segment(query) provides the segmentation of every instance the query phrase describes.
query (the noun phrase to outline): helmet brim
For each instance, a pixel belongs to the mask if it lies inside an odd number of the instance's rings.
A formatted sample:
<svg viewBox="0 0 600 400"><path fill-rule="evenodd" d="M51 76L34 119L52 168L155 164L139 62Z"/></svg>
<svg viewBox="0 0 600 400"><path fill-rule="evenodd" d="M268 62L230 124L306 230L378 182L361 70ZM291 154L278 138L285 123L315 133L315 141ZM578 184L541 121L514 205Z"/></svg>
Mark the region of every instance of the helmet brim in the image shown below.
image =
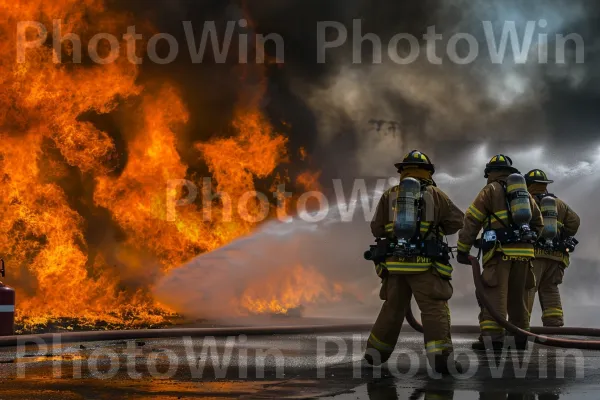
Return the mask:
<svg viewBox="0 0 600 400"><path fill-rule="evenodd" d="M487 166L484 172L485 172L484 178L488 178L490 172L505 170L508 171L512 174L513 173L520 174L520 172L517 168L510 166Z"/></svg>
<svg viewBox="0 0 600 400"><path fill-rule="evenodd" d="M526 180L528 184L534 183L549 184L554 183L554 181L552 180L542 180L536 179L534 180Z"/></svg>
<svg viewBox="0 0 600 400"><path fill-rule="evenodd" d="M433 173L435 172L435 168L434 164L416 163L412 163L410 162L406 163L402 162L404 163L398 163L394 164L396 168L397 168L399 172L406 167L411 166L427 170L432 172Z"/></svg>

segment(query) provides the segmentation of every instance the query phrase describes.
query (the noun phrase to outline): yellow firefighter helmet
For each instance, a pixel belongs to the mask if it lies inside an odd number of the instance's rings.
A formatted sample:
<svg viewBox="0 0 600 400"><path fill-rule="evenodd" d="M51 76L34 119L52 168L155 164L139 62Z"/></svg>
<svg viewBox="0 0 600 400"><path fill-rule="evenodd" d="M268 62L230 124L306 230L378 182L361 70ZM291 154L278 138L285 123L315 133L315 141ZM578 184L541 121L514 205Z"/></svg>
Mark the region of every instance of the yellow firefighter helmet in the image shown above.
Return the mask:
<svg viewBox="0 0 600 400"><path fill-rule="evenodd" d="M539 169L535 169L528 172L525 177L528 186L534 183L540 183L549 184L554 182L553 180L549 180L545 172Z"/></svg>
<svg viewBox="0 0 600 400"><path fill-rule="evenodd" d="M411 166L415 166L432 172L433 174L435 171L435 167L432 163L429 157L425 154L417 150L413 150L406 155L401 163L394 164L400 173L405 167Z"/></svg>
<svg viewBox="0 0 600 400"><path fill-rule="evenodd" d="M520 172L517 168L513 167L513 163L511 158L502 154L497 154L499 155L494 156L486 166L485 171L485 178L488 178L490 172L494 171L505 170L510 172L511 174L514 173L520 174Z"/></svg>

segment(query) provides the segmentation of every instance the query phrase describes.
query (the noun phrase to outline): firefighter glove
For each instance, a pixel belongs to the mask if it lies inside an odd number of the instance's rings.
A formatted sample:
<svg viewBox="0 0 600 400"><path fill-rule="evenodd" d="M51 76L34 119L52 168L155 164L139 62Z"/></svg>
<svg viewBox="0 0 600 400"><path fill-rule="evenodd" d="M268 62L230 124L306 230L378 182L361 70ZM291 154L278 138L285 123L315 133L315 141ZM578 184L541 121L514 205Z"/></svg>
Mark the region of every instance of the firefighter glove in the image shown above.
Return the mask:
<svg viewBox="0 0 600 400"><path fill-rule="evenodd" d="M471 265L470 257L469 253L461 251L458 251L457 254L457 262L461 263L459 264Z"/></svg>

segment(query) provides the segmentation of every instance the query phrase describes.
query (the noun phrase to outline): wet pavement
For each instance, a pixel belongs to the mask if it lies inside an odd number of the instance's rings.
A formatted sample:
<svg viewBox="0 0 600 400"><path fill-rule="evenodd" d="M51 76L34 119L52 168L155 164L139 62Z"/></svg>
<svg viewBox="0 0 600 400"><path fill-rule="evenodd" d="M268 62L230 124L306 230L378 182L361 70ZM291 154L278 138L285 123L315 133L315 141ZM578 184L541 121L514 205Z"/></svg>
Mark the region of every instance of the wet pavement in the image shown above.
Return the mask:
<svg viewBox="0 0 600 400"><path fill-rule="evenodd" d="M466 368L462 375L442 378L429 371L422 349L422 337L417 334L402 334L402 341L387 367L376 370L363 365L361 360L367 332L338 335L309 335L213 338L182 338L136 341L77 343L73 344L47 343L0 349L0 399L112 399L116 398L155 399L213 398L218 399L275 399L296 398L367 399L494 399L583 400L600 398L600 352L555 349L543 346L534 346L527 352L508 351L502 354L475 353L469 349L475 335L455 335L454 342L460 360Z"/></svg>

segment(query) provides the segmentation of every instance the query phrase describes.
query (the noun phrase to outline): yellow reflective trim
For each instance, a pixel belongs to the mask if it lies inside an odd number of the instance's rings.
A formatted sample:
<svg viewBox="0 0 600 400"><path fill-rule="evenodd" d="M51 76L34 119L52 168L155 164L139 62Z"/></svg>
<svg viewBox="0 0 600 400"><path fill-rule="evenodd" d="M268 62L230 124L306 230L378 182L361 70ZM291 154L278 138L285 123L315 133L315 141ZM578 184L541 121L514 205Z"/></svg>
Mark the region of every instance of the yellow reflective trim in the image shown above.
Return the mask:
<svg viewBox="0 0 600 400"><path fill-rule="evenodd" d="M484 266L495 254L497 249L497 246L495 246L495 247L486 253L485 253L483 258L483 262Z"/></svg>
<svg viewBox="0 0 600 400"><path fill-rule="evenodd" d="M534 250L533 248L512 248L508 247L502 249L506 252L513 253L518 253L522 254L529 253L533 254Z"/></svg>
<svg viewBox="0 0 600 400"><path fill-rule="evenodd" d="M430 222L422 221L420 224L420 229L421 233L425 233L430 229L431 225L431 223Z"/></svg>
<svg viewBox="0 0 600 400"><path fill-rule="evenodd" d="M512 192L520 189L526 192L527 188L526 184L518 183L519 184L514 184L507 186L507 192Z"/></svg>
<svg viewBox="0 0 600 400"><path fill-rule="evenodd" d="M466 252L468 252L470 251L472 246L465 244L459 241L457 243L458 250Z"/></svg>
<svg viewBox="0 0 600 400"><path fill-rule="evenodd" d="M529 203L525 203L523 204L519 204L515 206L511 207L514 209L513 211L523 210L528 209L529 211L530 207Z"/></svg>
<svg viewBox="0 0 600 400"><path fill-rule="evenodd" d="M407 262L393 261L389 261L385 263L387 267L394 266L429 266L433 265L431 260L427 258L423 258L424 260L428 260L430 261L422 262Z"/></svg>
<svg viewBox="0 0 600 400"><path fill-rule="evenodd" d="M434 262L434 265L438 272L443 275L446 276L451 277L453 270L452 266L446 265L436 262Z"/></svg>
<svg viewBox="0 0 600 400"><path fill-rule="evenodd" d="M502 248L502 251L505 255L510 256L531 257L535 257L535 253L533 248L531 249L520 249Z"/></svg>
<svg viewBox="0 0 600 400"><path fill-rule="evenodd" d="M437 341L430 341L426 343L425 347L428 348L436 347L440 345L448 346L447 345L447 341L443 340L439 340Z"/></svg>
<svg viewBox="0 0 600 400"><path fill-rule="evenodd" d="M388 272L393 273L419 273L428 271L431 267L431 264L412 264L406 263L404 264L389 266L388 264L387 268Z"/></svg>
<svg viewBox="0 0 600 400"><path fill-rule="evenodd" d="M497 218L501 220L507 220L508 218L508 212L506 211L502 211L494 213ZM494 219L493 217L492 222L497 222L495 218Z"/></svg>
<svg viewBox="0 0 600 400"><path fill-rule="evenodd" d="M473 205L472 205L468 207L467 213L471 215L477 220L480 222L482 222L485 218L485 214L484 214L480 211Z"/></svg>
<svg viewBox="0 0 600 400"><path fill-rule="evenodd" d="M452 276L452 273L450 273L443 271L439 269L438 270L438 271L440 274L449 278Z"/></svg>
<svg viewBox="0 0 600 400"><path fill-rule="evenodd" d="M499 325L496 321L492 320L484 320L480 322L480 326L491 325L495 326L499 326Z"/></svg>
<svg viewBox="0 0 600 400"><path fill-rule="evenodd" d="M500 156L499 159L499 161L503 162L506 161L504 156Z"/></svg>
<svg viewBox="0 0 600 400"><path fill-rule="evenodd" d="M435 261L434 264L437 267L446 271L452 272L453 270L452 266L448 265Z"/></svg>
<svg viewBox="0 0 600 400"><path fill-rule="evenodd" d="M543 315L544 316L563 316L564 314L562 309L555 308L552 308L544 310Z"/></svg>
<svg viewBox="0 0 600 400"><path fill-rule="evenodd" d="M381 350L383 350L391 352L394 350L394 346L392 346L383 342L376 337L373 333L371 333L368 341L375 347Z"/></svg>
<svg viewBox="0 0 600 400"><path fill-rule="evenodd" d="M425 266L422 265L418 266L407 266L389 267L387 268L390 273L401 272L411 273L420 272L424 272L428 271L431 266Z"/></svg>
<svg viewBox="0 0 600 400"><path fill-rule="evenodd" d="M494 156L490 162L491 163L497 162L498 161L498 157L496 156Z"/></svg>
<svg viewBox="0 0 600 400"><path fill-rule="evenodd" d="M497 322L489 320L485 320L485 321L480 322L480 330L497 331L504 331L504 327L503 329Z"/></svg>
<svg viewBox="0 0 600 400"><path fill-rule="evenodd" d="M429 353L433 353L442 352L450 347L449 343L446 341L430 341L432 342L427 342L426 346L426 352Z"/></svg>

